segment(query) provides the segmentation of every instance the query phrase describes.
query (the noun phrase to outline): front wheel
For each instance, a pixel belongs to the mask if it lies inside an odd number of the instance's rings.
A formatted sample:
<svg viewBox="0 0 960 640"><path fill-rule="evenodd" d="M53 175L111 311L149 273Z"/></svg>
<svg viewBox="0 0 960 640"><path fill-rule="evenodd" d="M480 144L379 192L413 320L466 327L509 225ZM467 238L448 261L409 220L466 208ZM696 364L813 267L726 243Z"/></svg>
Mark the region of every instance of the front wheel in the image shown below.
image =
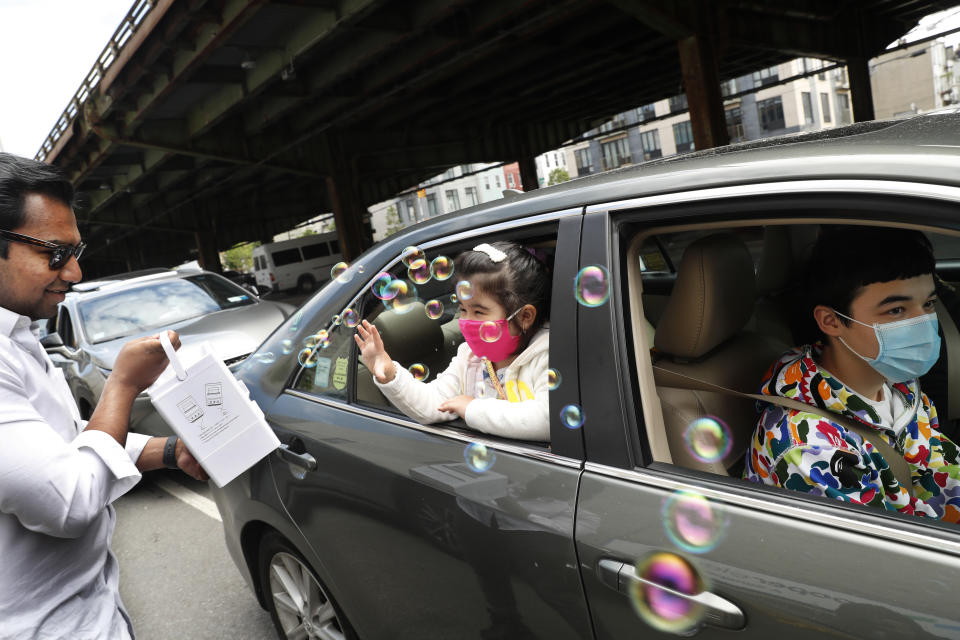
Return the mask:
<svg viewBox="0 0 960 640"><path fill-rule="evenodd" d="M298 290L302 293L309 293L313 292L316 288L316 281L313 276L309 275L304 275L299 278L298 283Z"/></svg>
<svg viewBox="0 0 960 640"><path fill-rule="evenodd" d="M264 537L260 545L259 566L261 585L269 591L267 600L271 617L280 638L287 639L334 640L356 640L356 634L300 553L281 537L271 533Z"/></svg>

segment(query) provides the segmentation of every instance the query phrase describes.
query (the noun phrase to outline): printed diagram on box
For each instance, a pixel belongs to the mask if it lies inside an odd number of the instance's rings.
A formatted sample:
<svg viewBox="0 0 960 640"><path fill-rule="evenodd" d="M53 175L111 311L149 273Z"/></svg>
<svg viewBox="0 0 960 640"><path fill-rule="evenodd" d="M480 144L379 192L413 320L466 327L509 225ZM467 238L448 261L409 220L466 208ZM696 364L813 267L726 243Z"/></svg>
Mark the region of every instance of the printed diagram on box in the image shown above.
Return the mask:
<svg viewBox="0 0 960 640"><path fill-rule="evenodd" d="M189 396L176 404L186 418L188 420L192 423L197 421L205 414L192 396Z"/></svg>
<svg viewBox="0 0 960 640"><path fill-rule="evenodd" d="M208 383L205 385L206 393L206 406L219 406L223 404L222 391L222 383L218 382L213 383Z"/></svg>

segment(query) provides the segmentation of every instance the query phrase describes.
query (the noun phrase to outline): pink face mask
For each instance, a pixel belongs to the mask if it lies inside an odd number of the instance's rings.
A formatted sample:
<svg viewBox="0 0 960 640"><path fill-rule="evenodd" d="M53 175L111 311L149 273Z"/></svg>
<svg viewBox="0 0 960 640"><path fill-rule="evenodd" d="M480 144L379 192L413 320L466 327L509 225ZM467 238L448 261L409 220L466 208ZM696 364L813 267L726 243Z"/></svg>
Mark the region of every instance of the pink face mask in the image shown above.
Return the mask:
<svg viewBox="0 0 960 640"><path fill-rule="evenodd" d="M509 329L509 320L519 313L519 309L507 318L495 321L466 320L461 318L459 322L460 330L473 353L479 357L488 359L492 362L499 362L515 354L522 336L511 336Z"/></svg>

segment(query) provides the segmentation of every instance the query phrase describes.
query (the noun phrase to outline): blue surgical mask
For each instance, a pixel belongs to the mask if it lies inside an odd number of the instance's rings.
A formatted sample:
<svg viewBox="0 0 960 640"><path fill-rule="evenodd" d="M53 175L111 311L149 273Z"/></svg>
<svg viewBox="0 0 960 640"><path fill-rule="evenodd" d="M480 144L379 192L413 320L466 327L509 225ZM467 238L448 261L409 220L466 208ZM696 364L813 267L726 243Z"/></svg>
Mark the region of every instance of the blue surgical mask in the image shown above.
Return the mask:
<svg viewBox="0 0 960 640"><path fill-rule="evenodd" d="M941 340L938 334L938 318L934 312L915 317L889 323L875 323L871 325L856 320L833 310L838 315L859 324L873 328L879 345L879 351L875 358L867 358L856 352L840 337L840 341L852 352L865 361L891 383L905 382L920 377L930 370L939 357Z"/></svg>

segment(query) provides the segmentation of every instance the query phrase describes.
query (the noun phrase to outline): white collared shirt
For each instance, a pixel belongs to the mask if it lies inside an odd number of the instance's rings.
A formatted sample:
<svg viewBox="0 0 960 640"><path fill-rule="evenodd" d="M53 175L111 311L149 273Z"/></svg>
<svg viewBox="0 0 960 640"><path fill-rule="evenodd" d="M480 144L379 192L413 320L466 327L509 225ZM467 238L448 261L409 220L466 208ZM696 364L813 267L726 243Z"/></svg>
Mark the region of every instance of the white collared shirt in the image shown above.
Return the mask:
<svg viewBox="0 0 960 640"><path fill-rule="evenodd" d="M149 437L130 433L124 448L103 431L86 431L62 371L53 364L30 330L30 319L0 307L0 638L69 638L76 639L127 638L133 635L118 592L118 564L109 546L116 521L112 502L134 486L141 477L135 465Z"/></svg>

